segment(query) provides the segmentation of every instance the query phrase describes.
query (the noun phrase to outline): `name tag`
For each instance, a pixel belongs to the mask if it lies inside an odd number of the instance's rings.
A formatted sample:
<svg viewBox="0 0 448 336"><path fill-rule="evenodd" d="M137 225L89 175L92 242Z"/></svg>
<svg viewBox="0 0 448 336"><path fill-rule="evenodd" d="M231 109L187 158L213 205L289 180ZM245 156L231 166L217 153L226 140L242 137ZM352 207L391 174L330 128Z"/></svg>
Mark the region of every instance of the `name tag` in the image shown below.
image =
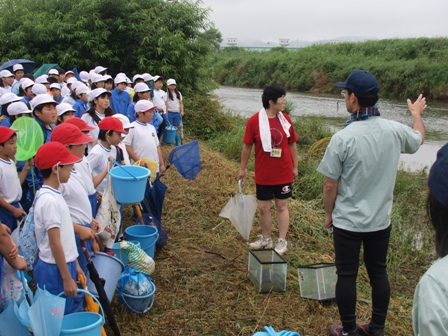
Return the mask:
<svg viewBox="0 0 448 336"><path fill-rule="evenodd" d="M270 154L270 156L276 158L280 158L282 153L282 149L279 149L275 148L274 150L273 148Z"/></svg>

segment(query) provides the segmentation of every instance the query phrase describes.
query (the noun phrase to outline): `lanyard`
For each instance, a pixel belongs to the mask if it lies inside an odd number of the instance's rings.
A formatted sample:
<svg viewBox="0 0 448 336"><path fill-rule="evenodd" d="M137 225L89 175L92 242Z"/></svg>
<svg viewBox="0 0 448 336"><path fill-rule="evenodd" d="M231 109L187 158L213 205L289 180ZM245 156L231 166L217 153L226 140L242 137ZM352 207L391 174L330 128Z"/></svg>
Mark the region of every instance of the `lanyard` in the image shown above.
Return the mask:
<svg viewBox="0 0 448 336"><path fill-rule="evenodd" d="M273 138L271 133L271 137L273 141L273 146L271 147L276 148L277 148L277 144L276 140L278 132L278 115L276 115L276 121L275 134Z"/></svg>

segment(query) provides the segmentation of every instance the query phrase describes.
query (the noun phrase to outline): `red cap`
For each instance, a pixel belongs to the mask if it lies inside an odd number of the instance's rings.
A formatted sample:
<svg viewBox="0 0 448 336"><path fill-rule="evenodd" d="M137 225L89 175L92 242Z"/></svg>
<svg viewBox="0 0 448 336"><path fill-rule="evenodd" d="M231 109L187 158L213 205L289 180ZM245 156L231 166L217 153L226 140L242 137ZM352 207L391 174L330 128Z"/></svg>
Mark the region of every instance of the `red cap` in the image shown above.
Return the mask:
<svg viewBox="0 0 448 336"><path fill-rule="evenodd" d="M119 133L128 133L123 129L123 125L122 123L119 119L111 117L105 117L104 119L99 122L98 126L100 130L111 130L115 131Z"/></svg>
<svg viewBox="0 0 448 336"><path fill-rule="evenodd" d="M13 130L8 127L4 126L0 126L0 143L5 143L13 134L17 132L17 130Z"/></svg>
<svg viewBox="0 0 448 336"><path fill-rule="evenodd" d="M68 119L64 122L64 124L67 123L72 124L76 126L82 131L89 131L95 129L95 128L88 125L83 119L77 117L73 117Z"/></svg>
<svg viewBox="0 0 448 336"><path fill-rule="evenodd" d="M47 169L52 167L57 164L62 165L66 165L75 163L81 161L82 159L76 156L71 154L67 148L61 143L57 142L48 142L41 146L38 150L34 159L36 165L38 169Z"/></svg>
<svg viewBox="0 0 448 336"><path fill-rule="evenodd" d="M51 141L56 141L61 143L64 145L77 145L91 142L93 140L88 134L83 134L81 130L76 126L72 124L63 123L55 127L51 134Z"/></svg>

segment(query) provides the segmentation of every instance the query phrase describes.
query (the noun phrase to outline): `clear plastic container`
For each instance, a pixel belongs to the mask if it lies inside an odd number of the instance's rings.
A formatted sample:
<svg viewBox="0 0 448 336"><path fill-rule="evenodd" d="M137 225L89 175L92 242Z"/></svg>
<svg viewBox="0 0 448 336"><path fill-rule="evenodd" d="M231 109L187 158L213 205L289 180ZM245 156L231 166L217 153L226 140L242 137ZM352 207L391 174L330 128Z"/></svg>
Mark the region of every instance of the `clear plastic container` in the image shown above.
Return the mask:
<svg viewBox="0 0 448 336"><path fill-rule="evenodd" d="M253 250L249 251L249 260L248 264L249 278L259 292L263 293L272 292L281 292L286 290L287 261L282 258L275 250L271 249L267 250Z"/></svg>

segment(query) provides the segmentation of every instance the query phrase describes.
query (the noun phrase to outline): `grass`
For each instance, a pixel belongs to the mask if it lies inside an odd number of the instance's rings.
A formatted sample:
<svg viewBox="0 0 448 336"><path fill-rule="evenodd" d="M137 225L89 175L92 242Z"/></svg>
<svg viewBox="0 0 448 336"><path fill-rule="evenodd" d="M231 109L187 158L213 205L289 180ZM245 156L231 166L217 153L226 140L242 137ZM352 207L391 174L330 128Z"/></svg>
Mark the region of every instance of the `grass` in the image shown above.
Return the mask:
<svg viewBox="0 0 448 336"><path fill-rule="evenodd" d="M250 335L270 324L278 331L283 329L299 331L301 335L324 335L331 324L340 323L338 311L334 302L323 304L316 301L301 298L297 278L297 269L299 265L321 262L332 262L334 258L332 238L324 228L324 214L320 196L316 191L321 189L321 178L314 173L319 160L319 152L301 168L301 174L312 191L307 192L304 187L305 181L294 189L304 189L289 201L291 223L288 235L289 250L285 257L288 262L287 288L285 293L258 294L247 276L248 249L245 242L229 221L219 217L219 213L237 189L238 160L231 160L211 148L213 141L209 144L200 140L201 172L194 181L184 180L173 167L162 180L168 186L162 223L169 233L168 245L155 253L156 270L153 276L157 288L153 308L146 314L130 314L123 312L114 299L114 310L123 335ZM427 225L423 207L426 175L422 172L416 173L398 172L393 213L394 228L392 234L389 255L389 271L392 288L392 293L387 323L386 334L401 335L412 335L411 309L414 289L419 279L434 258L432 243L432 234ZM368 321L370 314L370 289L365 268L361 265L358 282L357 315L360 321ZM244 189L245 193L254 194L253 173L249 172ZM231 147L241 148L241 133L236 132L234 137L239 139L239 143L228 133L226 137ZM423 248L419 250L414 247L413 236L418 232L422 233ZM251 239L261 232L256 219L252 229ZM162 146L163 155L167 158L172 147ZM126 225L130 225L130 213L127 207ZM303 157L309 148L303 147ZM274 227L273 236L278 235Z"/></svg>

